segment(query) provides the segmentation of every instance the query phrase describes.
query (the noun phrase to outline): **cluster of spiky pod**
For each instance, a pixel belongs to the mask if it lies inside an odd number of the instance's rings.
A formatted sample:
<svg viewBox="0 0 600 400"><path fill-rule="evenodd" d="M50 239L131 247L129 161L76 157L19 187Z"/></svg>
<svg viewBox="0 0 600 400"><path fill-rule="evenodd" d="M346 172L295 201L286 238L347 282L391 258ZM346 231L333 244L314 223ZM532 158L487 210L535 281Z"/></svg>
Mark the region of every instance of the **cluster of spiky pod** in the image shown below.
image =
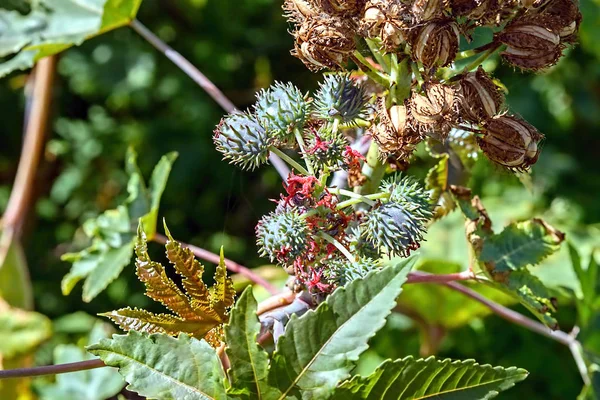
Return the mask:
<svg viewBox="0 0 600 400"><path fill-rule="evenodd" d="M383 183L380 188L381 200L372 203L367 210L357 211L351 207L340 206L340 199L314 177L291 174L284 184L286 195L282 195L274 212L263 217L256 227L257 241L260 253L283 267L293 278L290 284L294 290L306 290L318 299L357 278L363 277L370 271L379 267L381 260L397 256L407 256L418 247L423 238L427 222L432 218L432 209L429 196L414 180L397 176Z"/></svg>
<svg viewBox="0 0 600 400"><path fill-rule="evenodd" d="M358 48L361 38L376 39L384 51L402 56L409 54L413 60L421 63L428 72L437 67L444 67L453 62L458 51L461 33L468 39L474 29L480 26L499 27L503 28L495 34L493 45L505 44L504 59L511 64L522 69L538 70L554 64L560 56L565 45L574 41L581 17L576 0L351 0L347 1L331 0L286 0L284 4L285 15L294 25L295 46L292 54L299 58L312 70L342 68Z"/></svg>
<svg viewBox="0 0 600 400"><path fill-rule="evenodd" d="M298 144L295 136L300 135L308 146L303 156L309 159L321 170L335 171L341 169L349 169L351 160L346 153L349 143L342 129L336 127L344 125L352 126L356 120L367 118L369 105L367 96L363 85L356 83L348 74L333 74L326 76L314 98L304 95L294 85L277 83L268 89L260 91L251 112L242 112L236 111L224 117L214 131L213 139L217 149L222 153L224 158L245 169L252 169L267 162L271 151L275 148L280 149L294 149Z"/></svg>

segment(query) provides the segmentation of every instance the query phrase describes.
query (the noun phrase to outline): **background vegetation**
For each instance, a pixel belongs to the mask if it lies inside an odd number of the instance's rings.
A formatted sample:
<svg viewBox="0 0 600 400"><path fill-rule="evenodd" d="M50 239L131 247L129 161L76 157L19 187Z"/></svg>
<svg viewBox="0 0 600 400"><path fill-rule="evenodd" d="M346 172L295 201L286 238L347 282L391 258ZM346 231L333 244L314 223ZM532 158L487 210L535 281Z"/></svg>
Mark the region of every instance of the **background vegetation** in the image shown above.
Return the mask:
<svg viewBox="0 0 600 400"><path fill-rule="evenodd" d="M82 222L119 203L126 195L127 177L122 169L128 145L137 148L141 169L147 177L161 155L174 150L179 154L161 204L161 216L167 219L174 237L216 252L224 244L229 258L255 268L267 262L256 255L254 227L258 219L273 207L268 199L277 197L282 183L274 170L267 168L248 174L221 161L210 137L223 112L199 87L134 32L124 27L69 50L60 56L49 138L37 180L35 208L26 223L25 248L33 284L36 310L56 321L54 338L37 352L36 362L48 363L56 346L87 335L93 324L82 317L64 318L81 310L91 315L126 306L152 308L130 266L106 291L89 303L82 303L79 286L67 298L60 293L60 282L71 266L59 259L64 252L76 250ZM532 180L522 181L480 158L470 186L481 195L495 224L502 226L512 220L541 215L566 233L585 261L600 244L600 133L600 3L596 0L581 0L583 19L579 44L557 66L540 75L522 74L500 64L497 58L488 61L498 64L495 74L507 87L509 106L548 136L539 162L533 168ZM574 399L583 385L568 348L485 313L470 301L443 288L423 287L402 294L419 306L393 316L360 362L361 372L369 372L385 357L396 358L431 351L434 346L441 357L476 358L478 362L504 366L517 365L530 371L530 377L506 395L526 399ZM255 92L276 80L292 81L304 91L315 88L319 75L309 73L300 61L288 55L293 41L277 0L158 0L145 2L137 17L203 71L241 109L253 103ZM15 73L0 81L0 212L6 205L20 154L27 74ZM456 211L433 228L422 251L430 260L443 259L451 262L432 262L431 269L448 272L468 263L468 253L461 216ZM536 273L550 286L561 289L558 317L562 329L568 331L575 323L575 306L568 293L580 291L566 248L540 266ZM423 179L431 163L417 158L411 172ZM150 249L160 255L160 245Z"/></svg>

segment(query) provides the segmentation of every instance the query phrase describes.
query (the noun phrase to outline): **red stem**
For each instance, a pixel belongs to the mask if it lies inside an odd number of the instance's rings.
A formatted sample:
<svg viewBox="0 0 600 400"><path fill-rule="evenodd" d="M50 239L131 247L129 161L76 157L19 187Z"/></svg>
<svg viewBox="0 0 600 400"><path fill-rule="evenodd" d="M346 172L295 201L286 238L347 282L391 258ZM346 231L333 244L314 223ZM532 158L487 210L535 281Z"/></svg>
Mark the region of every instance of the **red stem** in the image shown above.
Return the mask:
<svg viewBox="0 0 600 400"><path fill-rule="evenodd" d="M231 271L245 276L253 282L263 287L273 295L278 294L280 291L266 280L253 272L248 268L233 261L226 258L225 259L226 268ZM217 264L220 262L220 256L207 250L188 244L180 242L182 246L189 248L194 254L194 255L203 260ZM158 243L166 244L168 238L158 233L153 236L152 240Z"/></svg>

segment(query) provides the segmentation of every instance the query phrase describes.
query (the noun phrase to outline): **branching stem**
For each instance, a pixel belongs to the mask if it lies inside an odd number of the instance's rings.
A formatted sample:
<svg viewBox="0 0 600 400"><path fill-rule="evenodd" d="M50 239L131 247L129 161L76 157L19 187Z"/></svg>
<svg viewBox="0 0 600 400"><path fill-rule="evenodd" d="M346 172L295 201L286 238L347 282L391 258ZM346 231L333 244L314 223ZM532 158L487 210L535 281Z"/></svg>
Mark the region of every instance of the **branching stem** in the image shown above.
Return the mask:
<svg viewBox="0 0 600 400"><path fill-rule="evenodd" d="M209 79L196 67L188 60L164 42L137 19L133 19L130 23L130 27L153 46L163 54L201 87L216 102L228 113L232 113L236 108L232 101ZM271 154L270 161L281 177L285 180L290 172L287 166L277 155Z"/></svg>
<svg viewBox="0 0 600 400"><path fill-rule="evenodd" d="M348 260L352 263L356 261L355 257L350 253L350 251L337 240L335 238L324 232L320 232L317 234L328 242L334 245Z"/></svg>
<svg viewBox="0 0 600 400"><path fill-rule="evenodd" d="M302 132L298 129L294 127L294 133L299 147L305 161L308 170L308 174L307 175L315 176L315 172L311 163L307 156L308 156L306 145L302 136Z"/></svg>
<svg viewBox="0 0 600 400"><path fill-rule="evenodd" d="M345 189L335 188L328 188L329 192L333 194L339 195L343 195L351 198L354 199L360 200L360 202L363 202L371 206L375 205L377 203L367 196L362 195ZM383 194L379 192L376 196L380 194ZM371 197L373 196L372 194ZM343 203L338 203L341 204Z"/></svg>
<svg viewBox="0 0 600 400"><path fill-rule="evenodd" d="M269 150L277 155L283 160L298 171L299 172L305 175L310 175L309 171L300 164L297 162L292 158L279 149L274 146L269 146Z"/></svg>
<svg viewBox="0 0 600 400"><path fill-rule="evenodd" d="M365 203L365 200L372 201L372 200L383 199L389 198L389 193L377 193L375 194L364 195L356 194L361 197L359 197L344 201L337 204L336 208L339 210L356 204Z"/></svg>

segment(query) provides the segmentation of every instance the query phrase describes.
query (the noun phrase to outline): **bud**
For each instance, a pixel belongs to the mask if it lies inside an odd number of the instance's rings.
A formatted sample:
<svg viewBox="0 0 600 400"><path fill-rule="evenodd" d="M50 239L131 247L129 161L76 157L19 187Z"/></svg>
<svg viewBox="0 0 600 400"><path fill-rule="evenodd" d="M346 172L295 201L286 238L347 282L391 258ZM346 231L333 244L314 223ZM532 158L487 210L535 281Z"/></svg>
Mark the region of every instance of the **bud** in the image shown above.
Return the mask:
<svg viewBox="0 0 600 400"><path fill-rule="evenodd" d="M506 115L493 118L485 123L484 127L485 135L477 139L479 145L483 152L490 160L507 168L518 170L524 170L535 163L539 155L539 143L544 137L537 129L525 121L514 116Z"/></svg>
<svg viewBox="0 0 600 400"><path fill-rule="evenodd" d="M294 136L293 132L295 128L301 129L308 118L308 105L299 89L290 83L286 84L277 82L267 90L262 90L257 96L257 101L254 107L257 118L263 126L266 126L278 142L283 144L293 141Z"/></svg>
<svg viewBox="0 0 600 400"><path fill-rule="evenodd" d="M321 69L338 69L342 67L349 55L355 50L354 34L348 25L336 19L321 17L312 17L303 21L298 30L294 33L295 39L295 47L291 53L302 61L311 71L315 72Z"/></svg>
<svg viewBox="0 0 600 400"><path fill-rule="evenodd" d="M460 117L468 122L479 123L493 117L499 113L505 100L500 88L492 81L480 65L477 71L468 73L461 78L458 84L457 98L461 113Z"/></svg>
<svg viewBox="0 0 600 400"><path fill-rule="evenodd" d="M379 117L379 122L373 129L372 136L379 146L380 154L382 159L394 158L402 161L407 162L414 151L417 144L421 142L424 138L412 126L409 119L410 115L405 105L394 105L388 110L385 104L385 100L382 96L377 103L377 113Z"/></svg>
<svg viewBox="0 0 600 400"><path fill-rule="evenodd" d="M410 103L410 111L412 116L418 124L420 132L434 133L438 134L441 139L445 139L453 125L457 122L458 116L455 101L454 89L450 86L438 83L423 84L423 94L418 94L414 91Z"/></svg>
<svg viewBox="0 0 600 400"><path fill-rule="evenodd" d="M354 80L350 78L348 74L330 74L325 76L325 80L319 85L319 89L315 96L313 104L314 113L317 118L330 121L337 119L344 123L350 123L359 118L365 118L369 116L366 107L368 99L363 84L356 84Z"/></svg>
<svg viewBox="0 0 600 400"><path fill-rule="evenodd" d="M420 61L426 68L439 67L443 67L451 63L454 59L458 50L459 40L459 33L457 24L453 21L432 21L417 29L411 41L412 49L412 56L415 61Z"/></svg>
<svg viewBox="0 0 600 400"><path fill-rule="evenodd" d="M556 63L562 54L562 49L560 45L560 36L545 26L548 22L545 20L537 20L533 18L516 19L502 31L496 34L495 39L499 42L507 45L506 50L501 54L504 59L511 64L522 69L531 70L539 70L550 66Z"/></svg>
<svg viewBox="0 0 600 400"><path fill-rule="evenodd" d="M401 44L405 42L410 24L410 14L406 6L399 0L369 0L365 6L365 11L362 19L360 22L360 30L364 36L371 38L377 38L381 39L384 50L390 52L396 51Z"/></svg>
<svg viewBox="0 0 600 400"><path fill-rule="evenodd" d="M259 222L256 228L257 242L261 256L268 256L271 262L277 261L288 265L295 258L301 255L306 249L306 243L308 235L308 227L306 221L297 210L292 209L282 213L271 213L263 217Z"/></svg>
<svg viewBox="0 0 600 400"><path fill-rule="evenodd" d="M417 22L429 21L433 19L439 18L443 16L443 0L415 0L412 6L412 12Z"/></svg>
<svg viewBox="0 0 600 400"><path fill-rule="evenodd" d="M364 278L371 271L379 269L378 264L374 259L363 257L356 261L351 262L345 258L326 260L326 272L325 272L327 279L337 287L343 287L355 280L360 278Z"/></svg>
<svg viewBox="0 0 600 400"><path fill-rule="evenodd" d="M251 170L267 161L269 154L270 139L267 131L258 121L254 116L245 113L235 112L224 117L214 131L213 139L217 150L222 153L224 159L228 159L234 164L238 165L243 169L249 169Z"/></svg>

